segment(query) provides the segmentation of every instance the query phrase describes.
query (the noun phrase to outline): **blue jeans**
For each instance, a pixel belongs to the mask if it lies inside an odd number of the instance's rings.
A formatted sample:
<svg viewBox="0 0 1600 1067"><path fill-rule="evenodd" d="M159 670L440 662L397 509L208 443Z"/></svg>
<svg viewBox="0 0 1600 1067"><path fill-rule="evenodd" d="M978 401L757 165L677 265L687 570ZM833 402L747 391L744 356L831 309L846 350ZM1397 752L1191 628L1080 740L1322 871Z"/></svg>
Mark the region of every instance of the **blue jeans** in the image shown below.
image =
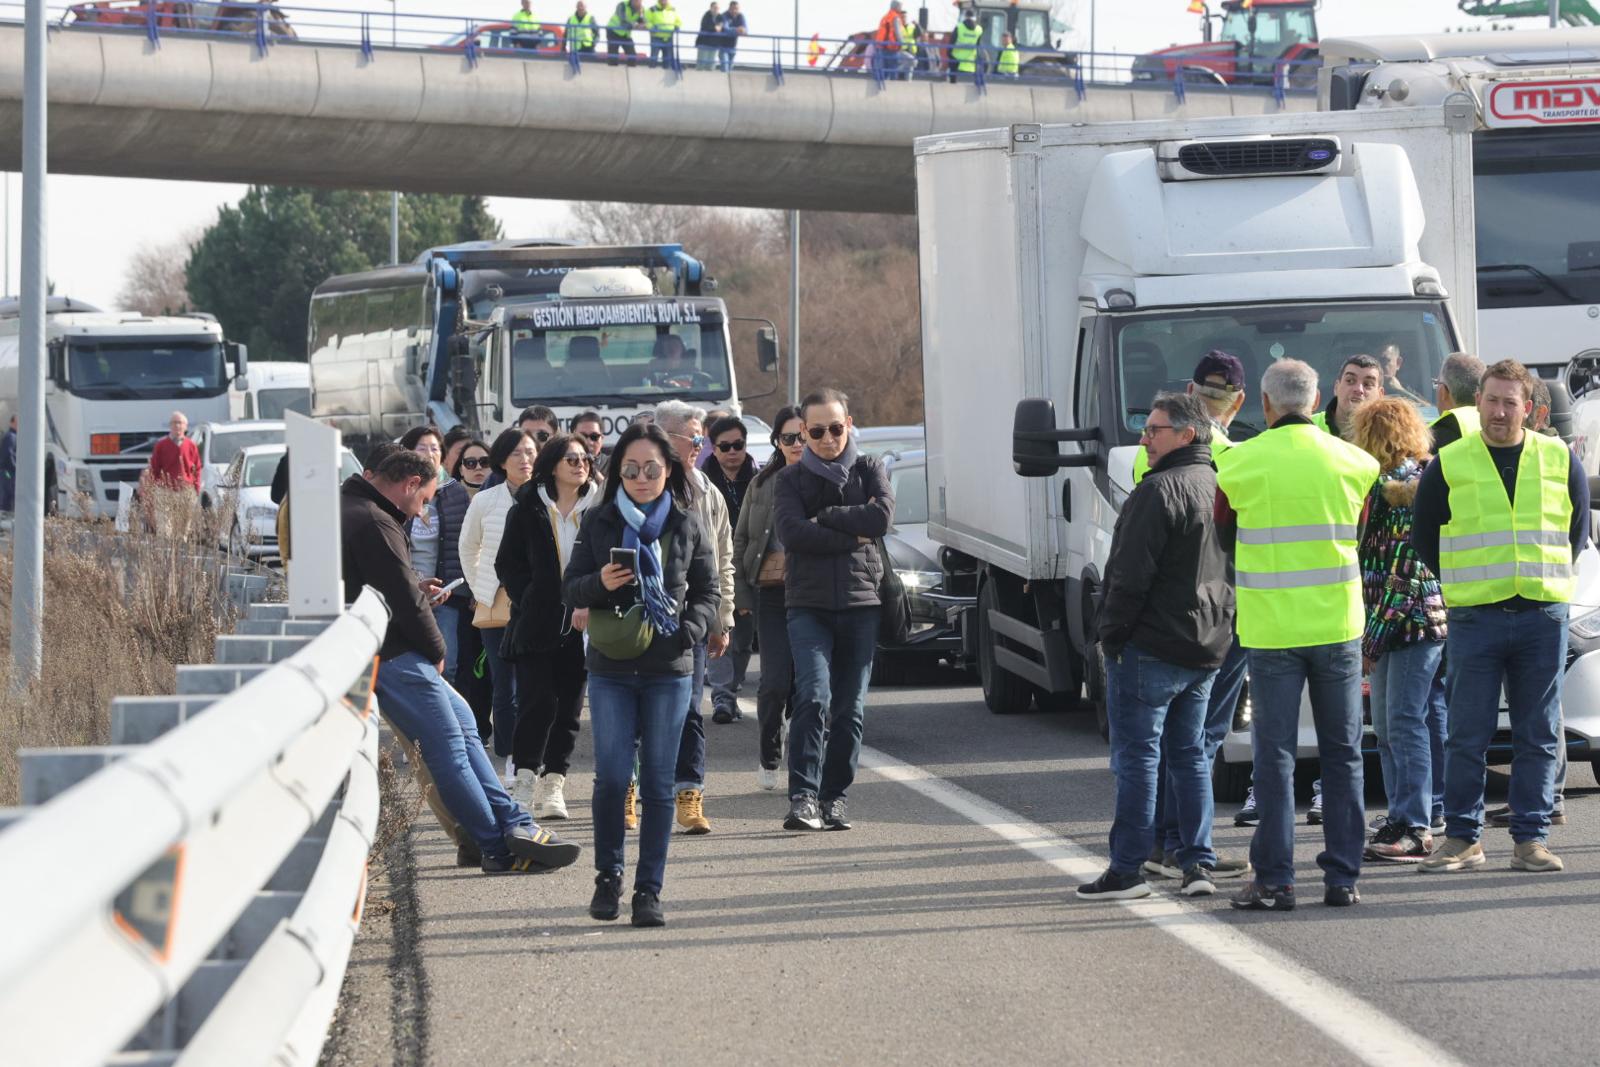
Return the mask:
<svg viewBox="0 0 1600 1067"><path fill-rule="evenodd" d="M532 826L533 820L506 792L478 737L475 720L469 706L440 676L435 666L416 653L407 653L379 663L375 688L382 714L418 746L444 806L485 856L503 859L509 856L503 835L515 826Z"/></svg>
<svg viewBox="0 0 1600 1067"><path fill-rule="evenodd" d="M1441 668L1436 673L1428 694L1428 733L1430 746L1432 785L1430 815L1432 823L1442 822L1444 816L1445 756L1448 717L1445 679L1448 667L1448 655L1441 655Z"/></svg>
<svg viewBox="0 0 1600 1067"><path fill-rule="evenodd" d="M1121 874L1137 873L1156 839L1156 800L1162 755L1167 761L1180 829L1179 863L1185 870L1198 863L1214 867L1217 860L1211 846L1213 804L1205 746L1205 718L1215 670L1188 668L1162 661L1130 643L1107 666L1108 700L1112 768L1116 779L1115 814L1110 834L1111 870Z"/></svg>
<svg viewBox="0 0 1600 1067"><path fill-rule="evenodd" d="M1447 646L1450 668L1448 673L1449 727L1446 745L1445 807L1448 836L1476 842L1482 830L1487 752L1497 725L1502 684L1508 699L1513 751L1508 799L1511 810L1510 831L1517 843L1546 839L1552 810L1561 737L1560 685L1565 664L1569 606L1555 603L1514 613L1493 606L1449 608Z"/></svg>
<svg viewBox="0 0 1600 1067"><path fill-rule="evenodd" d="M1443 652L1443 642L1422 640L1382 654L1370 674L1370 702L1372 722L1384 771L1384 782L1390 818L1409 827L1426 828L1432 823L1433 749L1430 694Z"/></svg>
<svg viewBox="0 0 1600 1067"><path fill-rule="evenodd" d="M596 770L593 806L596 871L622 875L625 849L624 798L633 775L636 750L638 758L639 797L642 815L634 889L660 894L674 817L672 771L682 732L691 681L689 675L589 675L589 701Z"/></svg>
<svg viewBox="0 0 1600 1067"><path fill-rule="evenodd" d="M706 750L704 724L701 709L703 688L707 668L708 654L706 643L703 641L694 647L694 661L690 690L685 699L686 709L676 761L675 790L703 789L705 777Z"/></svg>
<svg viewBox="0 0 1600 1067"><path fill-rule="evenodd" d="M1359 639L1346 642L1292 649L1249 649L1249 669L1252 697L1253 782L1260 820L1251 843L1251 859L1258 883L1274 886L1294 884L1294 809L1293 784L1302 693L1308 686L1322 771L1324 851L1316 857L1328 886L1353 886L1360 873L1365 838L1363 790L1361 678L1362 666Z"/></svg>
<svg viewBox="0 0 1600 1067"><path fill-rule="evenodd" d="M876 606L839 610L789 608L787 612L789 638L795 670L795 697L791 718L789 756L789 793L792 800L806 794L824 802L844 796L855 778L863 730L865 702L876 644L881 608ZM827 729L826 754L822 753L825 722Z"/></svg>
<svg viewBox="0 0 1600 1067"><path fill-rule="evenodd" d="M1231 726L1246 678L1247 655L1235 636L1233 643L1223 663L1216 673L1211 685L1204 725L1204 739L1207 775L1211 773L1217 753ZM1171 802L1172 790L1164 747L1157 788L1156 809L1157 840L1161 842L1163 851L1178 852L1182 846L1177 809Z"/></svg>
<svg viewBox="0 0 1600 1067"><path fill-rule="evenodd" d="M720 70L725 73L730 72L734 62L736 51L734 48L725 48L718 49L718 65Z"/></svg>
<svg viewBox="0 0 1600 1067"><path fill-rule="evenodd" d="M448 602L433 608L434 619L444 639L446 647L444 678L453 680L457 675L460 643L458 629L461 612L457 606Z"/></svg>
<svg viewBox="0 0 1600 1067"><path fill-rule="evenodd" d="M517 707L514 665L502 658L500 650L506 627L480 629L493 693L491 709L492 723L492 744L495 755L503 758L512 754L516 725Z"/></svg>
<svg viewBox="0 0 1600 1067"><path fill-rule="evenodd" d="M653 68L657 66L659 62L670 68L674 65L674 59L675 55L674 44L672 40L658 40L652 37L650 44L649 66Z"/></svg>

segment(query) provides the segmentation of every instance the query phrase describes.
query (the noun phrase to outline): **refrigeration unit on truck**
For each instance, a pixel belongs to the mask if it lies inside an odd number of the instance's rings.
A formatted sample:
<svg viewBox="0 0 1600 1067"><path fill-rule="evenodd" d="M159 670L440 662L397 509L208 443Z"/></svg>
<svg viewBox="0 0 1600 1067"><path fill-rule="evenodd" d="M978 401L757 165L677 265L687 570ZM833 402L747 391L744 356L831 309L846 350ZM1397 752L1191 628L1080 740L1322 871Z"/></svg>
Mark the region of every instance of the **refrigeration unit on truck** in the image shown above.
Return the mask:
<svg viewBox="0 0 1600 1067"><path fill-rule="evenodd" d="M614 440L636 415L664 399L679 397L705 407L739 407L727 311L704 267L676 245L579 247L553 243L503 242L428 250L414 264L333 278L317 288L311 301L309 346L313 416L331 420L358 454L426 420L446 429L460 423L489 435L511 424L525 405L549 406L564 420L587 409L600 413L606 438ZM757 335L761 369L776 369L776 331L767 322Z"/></svg>
<svg viewBox="0 0 1600 1067"><path fill-rule="evenodd" d="M166 433L171 412L183 411L192 426L229 419L229 384L248 370L244 347L225 343L221 327L209 314L151 317L133 312L105 312L69 297L49 297L46 315L46 456L44 497L47 510L111 517L115 515L121 487L136 484L148 465L154 442ZM0 301L0 425L16 413L20 323L17 300Z"/></svg>
<svg viewBox="0 0 1600 1067"><path fill-rule="evenodd" d="M1516 357L1554 388L1556 428L1570 438L1572 427L1563 387L1576 395L1593 388L1600 376L1600 101L1600 28L1570 28L1548 30L1335 39L1322 43L1326 63L1319 77L1322 108L1371 115L1440 107L1448 99L1470 110L1476 210L1475 249L1479 353L1486 362Z"/></svg>

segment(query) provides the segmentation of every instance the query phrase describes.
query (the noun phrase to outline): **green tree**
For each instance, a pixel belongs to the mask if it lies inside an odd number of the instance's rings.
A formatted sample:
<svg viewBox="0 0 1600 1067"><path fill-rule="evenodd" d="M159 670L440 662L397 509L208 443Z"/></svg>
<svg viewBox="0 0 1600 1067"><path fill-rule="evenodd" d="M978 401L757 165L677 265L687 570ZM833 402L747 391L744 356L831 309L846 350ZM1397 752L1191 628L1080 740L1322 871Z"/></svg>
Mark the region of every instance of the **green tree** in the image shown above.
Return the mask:
<svg viewBox="0 0 1600 1067"><path fill-rule="evenodd" d="M305 361L309 299L314 288L332 276L370 269L388 260L390 195L386 193L252 185L237 205L221 209L217 220L197 241L184 269L191 306L216 314L230 339L247 343L253 359ZM482 197L418 194L402 196L400 203L400 256L407 263L427 247L502 236Z"/></svg>

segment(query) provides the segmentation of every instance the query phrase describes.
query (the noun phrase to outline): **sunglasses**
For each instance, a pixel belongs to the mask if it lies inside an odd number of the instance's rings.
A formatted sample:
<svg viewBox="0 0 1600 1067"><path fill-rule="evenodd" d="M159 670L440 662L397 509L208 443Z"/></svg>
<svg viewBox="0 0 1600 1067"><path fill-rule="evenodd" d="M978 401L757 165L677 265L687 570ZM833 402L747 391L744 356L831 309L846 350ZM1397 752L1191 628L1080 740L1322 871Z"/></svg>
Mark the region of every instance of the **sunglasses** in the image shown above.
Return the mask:
<svg viewBox="0 0 1600 1067"><path fill-rule="evenodd" d="M836 422L824 427L816 426L810 427L805 431L812 441L820 441L826 435L830 435L835 438L842 438L846 431L846 425Z"/></svg>
<svg viewBox="0 0 1600 1067"><path fill-rule="evenodd" d="M593 432L589 433L581 433L579 436L591 442L599 442L603 440L603 434L599 432Z"/></svg>
<svg viewBox="0 0 1600 1067"><path fill-rule="evenodd" d="M592 462L591 457L584 453L569 453L562 457L565 463L574 468L581 468L587 466Z"/></svg>
<svg viewBox="0 0 1600 1067"><path fill-rule="evenodd" d="M658 461L647 461L642 467L638 463L632 462L623 464L620 469L621 476L627 480L639 480L641 477L646 480L654 480L661 477L666 469Z"/></svg>
<svg viewBox="0 0 1600 1067"><path fill-rule="evenodd" d="M784 446L791 447L801 442L803 438L802 432L792 432L790 433L780 433L778 436L779 443Z"/></svg>
<svg viewBox="0 0 1600 1067"><path fill-rule="evenodd" d="M699 448L704 445L705 439L703 435L697 434L692 436L673 432L670 436L685 440L690 441L695 448Z"/></svg>
<svg viewBox="0 0 1600 1067"><path fill-rule="evenodd" d="M532 433L531 436L536 443L541 445L550 440L553 435L550 431L540 430Z"/></svg>
<svg viewBox="0 0 1600 1067"><path fill-rule="evenodd" d="M717 451L722 453L741 452L745 450L747 443L743 440L726 442L720 442L715 445Z"/></svg>
<svg viewBox="0 0 1600 1067"><path fill-rule="evenodd" d="M464 458L460 460L460 466L464 469L470 470L487 469L491 466L490 459L486 456L484 457L474 457Z"/></svg>

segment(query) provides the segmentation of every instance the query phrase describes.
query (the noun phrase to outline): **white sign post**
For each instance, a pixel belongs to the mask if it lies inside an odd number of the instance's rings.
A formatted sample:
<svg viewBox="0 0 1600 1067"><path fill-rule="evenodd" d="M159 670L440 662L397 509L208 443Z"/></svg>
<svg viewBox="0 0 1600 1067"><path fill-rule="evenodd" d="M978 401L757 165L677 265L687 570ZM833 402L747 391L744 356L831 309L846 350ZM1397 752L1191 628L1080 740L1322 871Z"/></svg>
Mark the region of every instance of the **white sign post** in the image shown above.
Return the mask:
<svg viewBox="0 0 1600 1067"><path fill-rule="evenodd" d="M340 615L344 609L339 498L342 443L339 431L294 412L286 412L286 439L289 457L290 559L287 565L290 613L295 618L326 618Z"/></svg>

